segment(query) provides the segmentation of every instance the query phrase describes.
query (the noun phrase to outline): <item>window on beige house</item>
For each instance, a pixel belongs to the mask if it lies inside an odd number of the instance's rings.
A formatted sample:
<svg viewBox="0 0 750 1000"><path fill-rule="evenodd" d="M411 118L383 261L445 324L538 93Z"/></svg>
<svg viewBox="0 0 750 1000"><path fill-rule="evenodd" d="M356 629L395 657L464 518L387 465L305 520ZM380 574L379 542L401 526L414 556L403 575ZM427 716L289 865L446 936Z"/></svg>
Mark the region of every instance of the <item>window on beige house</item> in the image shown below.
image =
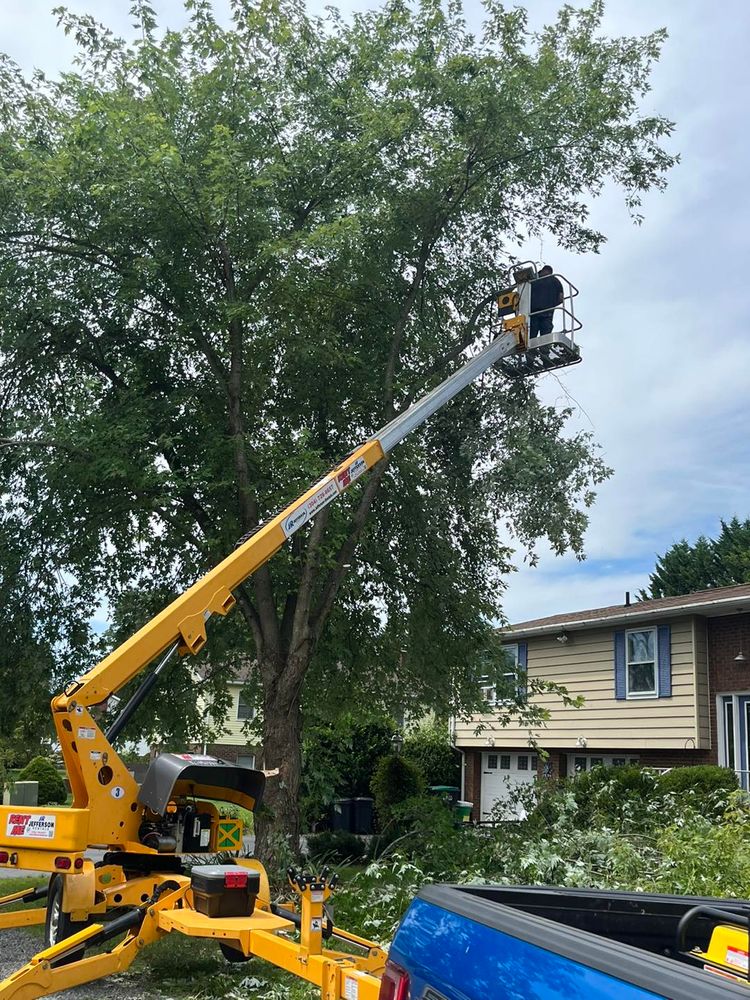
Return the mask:
<svg viewBox="0 0 750 1000"><path fill-rule="evenodd" d="M657 655L657 644L656 629L630 630L626 634L626 692L628 698L658 697Z"/></svg>
<svg viewBox="0 0 750 1000"><path fill-rule="evenodd" d="M485 676L481 680L482 697L488 705L493 706L507 704L521 696L525 698L526 686L525 676L527 656L527 643L518 643L516 644L504 644L502 648L503 660L503 670L499 673L497 686L491 684L489 678Z"/></svg>
<svg viewBox="0 0 750 1000"><path fill-rule="evenodd" d="M237 716L237 720L250 720L254 718L255 714L255 708L246 701L242 691L241 690L238 697Z"/></svg>

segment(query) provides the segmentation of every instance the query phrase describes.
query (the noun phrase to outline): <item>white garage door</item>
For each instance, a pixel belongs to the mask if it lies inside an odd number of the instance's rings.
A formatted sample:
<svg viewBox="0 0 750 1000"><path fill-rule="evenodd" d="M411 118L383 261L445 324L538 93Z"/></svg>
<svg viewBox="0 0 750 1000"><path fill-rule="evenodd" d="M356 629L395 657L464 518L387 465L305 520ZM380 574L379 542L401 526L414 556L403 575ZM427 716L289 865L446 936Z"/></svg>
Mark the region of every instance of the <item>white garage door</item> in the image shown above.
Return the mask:
<svg viewBox="0 0 750 1000"><path fill-rule="evenodd" d="M517 753L487 752L482 754L481 799L481 819L485 821L493 818L492 813L493 807L499 802L506 802L513 791L520 786L527 785L535 780L537 769L537 755L530 753ZM506 818L512 818L513 814L522 819L521 810L517 808L512 813L506 814Z"/></svg>

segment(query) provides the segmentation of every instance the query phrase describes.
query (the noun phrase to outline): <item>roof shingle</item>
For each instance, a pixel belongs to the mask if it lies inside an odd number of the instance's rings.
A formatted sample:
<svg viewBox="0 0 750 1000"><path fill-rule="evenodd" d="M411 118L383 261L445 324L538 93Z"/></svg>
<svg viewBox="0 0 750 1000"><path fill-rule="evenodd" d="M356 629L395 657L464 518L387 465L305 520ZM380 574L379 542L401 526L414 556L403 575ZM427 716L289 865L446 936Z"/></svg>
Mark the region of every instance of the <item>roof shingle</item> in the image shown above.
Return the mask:
<svg viewBox="0 0 750 1000"><path fill-rule="evenodd" d="M509 631L518 632L544 631L555 626L573 626L578 624L602 622L629 617L637 618L660 611L674 611L680 609L697 612L717 604L725 603L730 606L733 601L750 601L750 583L736 586L710 589L686 595L643 601L556 615L514 623ZM728 608L727 613L738 609Z"/></svg>

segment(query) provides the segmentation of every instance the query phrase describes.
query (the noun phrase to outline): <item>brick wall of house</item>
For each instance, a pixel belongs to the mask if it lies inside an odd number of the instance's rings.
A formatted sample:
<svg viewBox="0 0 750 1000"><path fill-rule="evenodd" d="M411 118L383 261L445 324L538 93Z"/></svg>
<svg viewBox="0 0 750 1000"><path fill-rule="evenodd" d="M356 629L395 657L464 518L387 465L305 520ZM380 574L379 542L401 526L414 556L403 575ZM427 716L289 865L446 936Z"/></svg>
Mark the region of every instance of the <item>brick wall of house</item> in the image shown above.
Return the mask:
<svg viewBox="0 0 750 1000"><path fill-rule="evenodd" d="M718 763L718 755L716 698L718 694L750 691L750 613L723 617L708 619L709 700L712 740L711 763ZM741 649L747 658L747 662L736 662L734 658Z"/></svg>
<svg viewBox="0 0 750 1000"><path fill-rule="evenodd" d="M550 780L555 780L566 776L567 758L566 760L565 751L554 750L549 752L546 758L538 756L537 775L538 778L544 778Z"/></svg>
<svg viewBox="0 0 750 1000"><path fill-rule="evenodd" d="M480 817L481 773L482 752L478 750L465 750L464 777L464 799L473 803L472 814L472 820L478 821Z"/></svg>

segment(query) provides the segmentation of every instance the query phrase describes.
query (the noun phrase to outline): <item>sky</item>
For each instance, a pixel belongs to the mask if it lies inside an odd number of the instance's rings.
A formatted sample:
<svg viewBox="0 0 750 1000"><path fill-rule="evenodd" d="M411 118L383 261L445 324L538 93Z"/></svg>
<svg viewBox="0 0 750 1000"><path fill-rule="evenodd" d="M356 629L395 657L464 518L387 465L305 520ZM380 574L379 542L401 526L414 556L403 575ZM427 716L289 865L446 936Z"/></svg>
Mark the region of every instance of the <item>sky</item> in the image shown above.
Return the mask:
<svg viewBox="0 0 750 1000"><path fill-rule="evenodd" d="M670 33L643 108L672 118L678 126L669 146L682 160L670 174L667 192L649 194L643 202L644 224L633 225L619 192L610 189L592 204L592 222L609 237L600 254L580 257L559 250L551 239L527 248L529 257L546 260L578 286L577 313L584 326L578 338L585 362L556 376L539 380L539 394L549 405L576 407L575 428L591 431L615 474L602 488L591 514L584 562L543 551L538 567L525 566L519 553L519 570L509 578L503 610L510 621L613 604L646 585L656 557L678 539L717 533L720 518L750 517L750 304L747 297L750 230L747 166L750 160L747 102L750 86L746 39L750 36L750 5L743 0L727 0L720 11L706 0L609 0L604 29L607 34L642 34L664 25ZM0 48L27 70L38 66L50 75L69 66L75 48L56 26L49 0L5 0L0 7ZM126 0L91 0L66 4L72 10L91 13L123 35L130 35ZM186 20L180 0L151 0L163 24L178 28ZM528 2L536 25L550 19L560 4L547 0ZM464 0L468 21L479 26L482 8L476 0ZM370 4L345 2L341 9L363 9ZM226 0L216 0L216 13L226 12ZM309 1L310 10L322 10L323 3Z"/></svg>

